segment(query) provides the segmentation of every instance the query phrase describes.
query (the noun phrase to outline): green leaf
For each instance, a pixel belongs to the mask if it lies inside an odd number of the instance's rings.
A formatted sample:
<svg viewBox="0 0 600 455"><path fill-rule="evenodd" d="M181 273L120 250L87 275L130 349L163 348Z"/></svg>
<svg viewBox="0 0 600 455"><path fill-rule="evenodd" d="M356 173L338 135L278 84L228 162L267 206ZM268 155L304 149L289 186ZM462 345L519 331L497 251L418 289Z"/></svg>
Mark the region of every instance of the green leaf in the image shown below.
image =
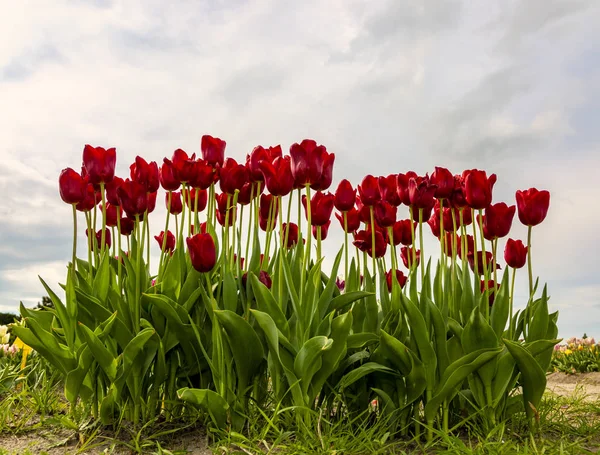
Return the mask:
<svg viewBox="0 0 600 455"><path fill-rule="evenodd" d="M347 348L352 349L362 348L373 344L379 341L379 337L375 333L362 332L361 333L351 334L348 336L347 343Z"/></svg>
<svg viewBox="0 0 600 455"><path fill-rule="evenodd" d="M111 271L110 266L110 256L108 252L104 252L101 259L100 264L97 271L93 281L93 295L101 302L106 302L108 296L108 292L110 285L110 275Z"/></svg>
<svg viewBox="0 0 600 455"><path fill-rule="evenodd" d="M338 383L335 388L338 389L344 389L348 387L365 376L375 372L378 372L392 374L396 374L393 369L377 363L373 362L367 362L343 376Z"/></svg>
<svg viewBox="0 0 600 455"><path fill-rule="evenodd" d="M538 301L530 321L529 322L529 328L526 340L529 342L537 340L544 339L548 330L549 318L548 306L547 287L544 286L541 299Z"/></svg>
<svg viewBox="0 0 600 455"><path fill-rule="evenodd" d="M257 302L258 308L271 316L277 327L287 338L290 335L288 322L286 318L269 289L264 284L260 282L256 275L252 272L248 272L248 279L249 279Z"/></svg>
<svg viewBox="0 0 600 455"><path fill-rule="evenodd" d="M327 281L326 285L319 298L317 305L319 317L322 319L329 313L329 308L331 304L333 294L335 289L337 289L336 282L337 277L337 273L340 263L344 249L343 245L335 257L329 278Z"/></svg>
<svg viewBox="0 0 600 455"><path fill-rule="evenodd" d="M509 278L508 269L507 267L503 275L500 287L494 299L494 302L491 309L490 320L492 328L498 337L502 337L509 315L509 308L510 304L509 293Z"/></svg>
<svg viewBox="0 0 600 455"><path fill-rule="evenodd" d="M219 429L227 429L227 412L229 409L229 405L226 400L214 391L207 389L193 389L185 387L178 390L177 393L178 398L184 401L200 406L208 412L215 426Z"/></svg>
<svg viewBox="0 0 600 455"><path fill-rule="evenodd" d="M117 372L117 360L96 335L93 331L83 324L79 323L78 327L79 327L81 333L94 357L111 382L115 380Z"/></svg>
<svg viewBox="0 0 600 455"><path fill-rule="evenodd" d="M316 336L306 341L298 352L294 362L294 370L296 375L301 381L302 393L306 396L313 377L317 371L321 368L322 362L322 354L333 345L333 340L324 336Z"/></svg>
<svg viewBox="0 0 600 455"><path fill-rule="evenodd" d="M238 290L236 281L231 271L225 271L222 278L223 294L223 309L235 312L237 308L238 300Z"/></svg>
<svg viewBox="0 0 600 455"><path fill-rule="evenodd" d="M341 294L331 300L329 306L328 311L340 310L352 303L358 300L376 295L374 292L358 291L349 291L351 292Z"/></svg>

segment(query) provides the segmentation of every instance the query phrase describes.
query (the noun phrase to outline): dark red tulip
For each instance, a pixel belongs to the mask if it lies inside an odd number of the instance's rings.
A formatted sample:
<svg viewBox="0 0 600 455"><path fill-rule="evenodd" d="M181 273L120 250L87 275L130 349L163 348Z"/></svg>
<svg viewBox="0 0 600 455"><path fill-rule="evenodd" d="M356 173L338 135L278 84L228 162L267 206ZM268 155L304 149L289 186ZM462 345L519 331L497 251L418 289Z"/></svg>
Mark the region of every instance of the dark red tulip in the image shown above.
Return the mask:
<svg viewBox="0 0 600 455"><path fill-rule="evenodd" d="M422 209L425 211L429 211L433 208L435 203L434 198L436 186L431 183L429 178L427 175L423 177L418 176L409 178L408 189L410 205L415 209ZM423 217L423 221L427 218Z"/></svg>
<svg viewBox="0 0 600 455"><path fill-rule="evenodd" d="M148 196L145 187L141 184L128 179L123 182L123 184L118 188L117 193L120 199L120 204L125 211L128 217L135 218L136 215L142 215L148 208Z"/></svg>
<svg viewBox="0 0 600 455"><path fill-rule="evenodd" d="M83 153L83 163L90 181L93 184L108 183L113 179L115 170L116 160L116 149L114 148L105 149L101 147L93 147L90 145L86 144Z"/></svg>
<svg viewBox="0 0 600 455"><path fill-rule="evenodd" d="M169 192L165 196L165 202L167 210L173 215L177 215L181 213L183 209L183 206L181 198L181 192L171 192L171 204L169 207Z"/></svg>
<svg viewBox="0 0 600 455"><path fill-rule="evenodd" d="M391 227L396 221L397 211L397 207L384 200L381 200L376 203L374 207L374 216L375 220L380 227L384 228Z"/></svg>
<svg viewBox="0 0 600 455"><path fill-rule="evenodd" d="M357 231L354 236L353 244L361 251L366 252L369 256L373 257L373 251L372 232L370 228L366 230ZM375 258L383 257L387 249L387 244L384 236L381 231L376 229L375 232Z"/></svg>
<svg viewBox="0 0 600 455"><path fill-rule="evenodd" d="M319 146L322 147L322 155L323 156L322 163L321 175L317 182L311 185L311 189L319 191L323 191L327 190L331 186L333 173L333 167L335 158L335 154L331 153L326 153L324 146Z"/></svg>
<svg viewBox="0 0 600 455"><path fill-rule="evenodd" d="M134 163L130 166L130 176L132 180L143 185L148 193L156 192L160 187L158 167L156 162L153 161L149 163L145 161L141 156L137 156Z"/></svg>
<svg viewBox="0 0 600 455"><path fill-rule="evenodd" d="M294 186L294 181L291 169L291 160L289 156L283 157L276 157L272 162L268 160L264 160L260 162L260 168L263 174L265 183L268 190L273 196L284 196L290 193Z"/></svg>
<svg viewBox="0 0 600 455"><path fill-rule="evenodd" d="M438 199L446 199L450 198L454 190L454 176L448 169L436 166L435 169L430 178L431 183L436 186L435 192L434 196Z"/></svg>
<svg viewBox="0 0 600 455"><path fill-rule="evenodd" d="M106 208L106 219L105 224L109 227L117 227L117 213L122 219L122 209L120 206L116 206L109 203L107 203Z"/></svg>
<svg viewBox="0 0 600 455"><path fill-rule="evenodd" d="M346 212L346 225L348 233L352 233L360 228L360 220L358 211L354 208L353 208ZM342 214L336 212L335 216L341 224L342 229L346 229L344 225L344 219Z"/></svg>
<svg viewBox="0 0 600 455"><path fill-rule="evenodd" d="M191 166L192 171L188 181L188 186L205 190L218 180L219 175L213 167L202 159L200 159L193 162Z"/></svg>
<svg viewBox="0 0 600 455"><path fill-rule="evenodd" d="M202 212L206 207L208 198L207 191L202 189L196 188L192 188L189 190L182 191L183 196L185 199L185 203L187 207L191 210L195 210L196 204L196 196L198 199L198 203L197 208L198 212Z"/></svg>
<svg viewBox="0 0 600 455"><path fill-rule="evenodd" d="M172 165L174 170L173 175L177 179L182 183L186 183L190 181L194 176L195 172L195 153L190 158L187 153L181 149L178 149L174 151L172 158Z"/></svg>
<svg viewBox="0 0 600 455"><path fill-rule="evenodd" d="M279 208L276 200L273 195L269 194L263 194L260 196L259 211L259 222L260 228L264 231L270 230L274 229L279 212Z"/></svg>
<svg viewBox="0 0 600 455"><path fill-rule="evenodd" d="M427 221L427 224L430 226L432 234L437 238L439 239L440 237L440 224L439 209L433 213Z"/></svg>
<svg viewBox="0 0 600 455"><path fill-rule="evenodd" d="M268 273L266 271L262 270L261 270L257 276L259 281L269 289L271 289L272 285L272 280ZM242 279L242 283L245 288L247 285L247 280L248 272L247 272L243 274Z"/></svg>
<svg viewBox="0 0 600 455"><path fill-rule="evenodd" d="M239 191L237 200L238 204L243 205L249 205L255 195L256 191L253 187L255 186L253 182L247 181L242 187Z"/></svg>
<svg viewBox="0 0 600 455"><path fill-rule="evenodd" d="M344 290L345 288L345 280L342 280L338 277L336 277L336 287L338 288L340 292Z"/></svg>
<svg viewBox="0 0 600 455"><path fill-rule="evenodd" d="M401 251L401 258L405 267L409 268L409 257L410 259L410 265L417 267L420 263L420 254L421 254L420 250L416 250L415 256L417 260L413 261L413 251L411 247L402 247L400 251Z"/></svg>
<svg viewBox="0 0 600 455"><path fill-rule="evenodd" d="M218 166L222 168L224 161L224 155L226 146L226 142L218 138L213 137L209 135L203 135L201 141L201 150L203 159L209 164L214 167Z"/></svg>
<svg viewBox="0 0 600 455"><path fill-rule="evenodd" d="M220 171L220 187L222 192L232 194L237 190L241 189L244 183L248 182L248 169L243 165L237 163L235 159L231 158L227 158L223 166Z"/></svg>
<svg viewBox="0 0 600 455"><path fill-rule="evenodd" d="M467 202L465 197L464 184L464 179L462 175L454 175L454 187L449 199L450 205L456 209L463 208L467 206Z"/></svg>
<svg viewBox="0 0 600 455"><path fill-rule="evenodd" d="M316 141L309 139L305 139L300 144L296 143L290 147L291 165L291 170L294 180L294 185L298 188L309 184L313 189L322 190L327 189L331 183L333 162L336 155L328 153L325 146L321 145L317 146Z"/></svg>
<svg viewBox="0 0 600 455"><path fill-rule="evenodd" d="M106 198L107 202L113 205L120 205L120 201L117 192L118 189L124 181L121 177L114 176L111 182L107 183L105 187L106 194Z"/></svg>
<svg viewBox="0 0 600 455"><path fill-rule="evenodd" d="M370 225L371 221L370 216L370 206L368 206L362 203L360 196L357 196L356 201L356 210L357 210L360 222L362 222Z"/></svg>
<svg viewBox="0 0 600 455"><path fill-rule="evenodd" d="M467 257L471 270L479 275L484 275L484 267L483 262L484 260L483 251L477 252L477 257L478 261L477 266L477 271L475 271L475 253L470 251L467 256ZM493 272L494 268L498 269L501 267L497 264L493 264L493 254L490 252L486 252L485 256L486 260L486 266L488 273Z"/></svg>
<svg viewBox="0 0 600 455"><path fill-rule="evenodd" d="M214 241L211 235L207 233L198 233L192 237L188 237L186 240L191 261L194 269L201 273L210 272L214 267L216 263L216 250Z"/></svg>
<svg viewBox="0 0 600 455"><path fill-rule="evenodd" d="M334 204L335 208L341 212L348 211L352 209L356 201L356 189L353 188L351 183L347 179L343 179L339 184L335 193L334 198Z"/></svg>
<svg viewBox="0 0 600 455"><path fill-rule="evenodd" d="M120 232L122 235L129 236L132 232L133 231L135 226L135 222L133 218L125 217L120 220L120 228L121 228Z"/></svg>
<svg viewBox="0 0 600 455"><path fill-rule="evenodd" d="M409 171L405 174L401 173L397 175L397 190L398 196L402 204L407 206L411 205L410 200L408 188L409 183L409 179L419 177L414 171Z"/></svg>
<svg viewBox="0 0 600 455"><path fill-rule="evenodd" d="M318 239L318 229L316 228L320 227L321 229L321 240L325 240L327 237L329 229L331 222L329 219L328 221L325 225L319 226L314 225L312 226L312 230L313 238Z"/></svg>
<svg viewBox="0 0 600 455"><path fill-rule="evenodd" d="M334 204L334 195L329 192L325 193L318 191L314 193L311 199L311 225L316 226L324 226L330 219ZM306 196L303 196L302 201L305 211L305 215L307 212L307 207Z"/></svg>
<svg viewBox="0 0 600 455"><path fill-rule="evenodd" d="M294 223L290 223L288 224L283 222L281 236L284 240L287 232L287 243L286 247L289 248L293 247L298 242L299 232L298 225ZM288 230L288 225L289 227L289 233Z"/></svg>
<svg viewBox="0 0 600 455"><path fill-rule="evenodd" d="M504 258L508 266L518 269L521 268L525 265L527 258L527 253L528 249L521 240L515 240L508 238L504 252Z"/></svg>
<svg viewBox="0 0 600 455"><path fill-rule="evenodd" d="M94 185L90 183L88 183L85 189L85 196L83 200L77 204L76 203L76 208L78 211L85 212L89 211L95 207L101 200L101 196L100 192L95 190Z"/></svg>
<svg viewBox="0 0 600 455"><path fill-rule="evenodd" d="M378 182L381 200L383 200L396 207L400 205L402 201L401 200L398 194L397 174L391 174L385 177L381 176L378 178Z"/></svg>
<svg viewBox="0 0 600 455"><path fill-rule="evenodd" d="M409 247L413 243L415 227L417 223L415 222L411 222L409 218L404 220L396 221L392 227L394 245L402 244Z"/></svg>
<svg viewBox="0 0 600 455"><path fill-rule="evenodd" d="M371 175L366 175L359 186L357 187L361 203L365 206L373 206L380 198L379 183L377 178Z"/></svg>
<svg viewBox="0 0 600 455"><path fill-rule="evenodd" d="M109 229L105 227L105 242L106 248L110 248L112 244L111 239L111 233ZM101 248L102 232L102 228L95 233L95 237L98 250L99 249ZM86 231L86 236L89 237L89 232L87 228Z"/></svg>
<svg viewBox="0 0 600 455"><path fill-rule="evenodd" d="M179 189L180 185L180 181L177 174L177 171L171 160L164 158L163 163L159 170L159 181L163 188L167 191L175 191Z"/></svg>
<svg viewBox="0 0 600 455"><path fill-rule="evenodd" d="M158 243L159 247L162 251L167 252L172 252L175 248L176 242L175 237L171 231L167 231L166 240L164 250L162 250L163 246L163 242L165 242L165 236L164 231L161 231L159 235L155 236L154 237Z"/></svg>
<svg viewBox="0 0 600 455"><path fill-rule="evenodd" d="M228 196L226 193L216 194L215 199L217 203L216 212L217 220L221 226L227 227L231 227L235 221L237 212L237 208L233 204L233 197L229 194L229 205L228 202ZM227 219L227 225L225 225Z"/></svg>
<svg viewBox="0 0 600 455"><path fill-rule="evenodd" d="M474 253L474 239L472 235L467 235L466 238L467 256L464 257L468 259L468 255ZM457 246L458 251L457 252L458 256L462 259L463 258L462 251L462 245L463 241L465 241L461 235L459 238L459 242Z"/></svg>
<svg viewBox="0 0 600 455"><path fill-rule="evenodd" d="M489 291L489 304L490 308L493 305L495 297L496 289L496 285L494 281L495 280L489 280L486 282L485 280L481 280L480 283L480 289L482 293L488 291Z"/></svg>
<svg viewBox="0 0 600 455"><path fill-rule="evenodd" d="M523 191L519 190L516 193L516 198L518 210L518 216L521 223L527 226L535 226L543 222L547 215L550 201L550 193L546 190L539 191L535 188L531 188Z"/></svg>
<svg viewBox="0 0 600 455"><path fill-rule="evenodd" d="M397 281L400 286L400 288L403 288L406 283L407 279L407 278L402 271L398 270L395 271ZM392 292L392 284L393 286L392 279L392 270L389 270L386 274L386 282L387 284L388 292Z"/></svg>
<svg viewBox="0 0 600 455"><path fill-rule="evenodd" d="M63 201L68 204L77 204L81 202L85 199L87 186L88 184L87 179L84 178L78 173L71 168L62 169L59 179L59 187L60 195Z"/></svg>
<svg viewBox="0 0 600 455"><path fill-rule="evenodd" d="M484 231L488 231L488 237L492 238L492 239L505 237L510 231L516 208L514 205L509 207L506 203L501 202L496 204L492 204L486 207L483 225Z"/></svg>
<svg viewBox="0 0 600 455"><path fill-rule="evenodd" d="M156 204L156 201L158 192L154 192L152 193L147 193L147 213L149 214L153 212L155 208Z"/></svg>
<svg viewBox="0 0 600 455"><path fill-rule="evenodd" d="M486 172L480 170L475 169L463 172L464 180L464 189L466 201L471 208L476 209L484 209L492 203L492 190L496 180L496 174L491 174L488 179Z"/></svg>
<svg viewBox="0 0 600 455"><path fill-rule="evenodd" d="M207 222L201 222L200 224L199 222L199 227L197 231L193 222L190 226L190 231L192 235L196 234L197 233L207 233L208 231ZM243 257L241 260L243 265ZM234 253L234 260L236 256Z"/></svg>
<svg viewBox="0 0 600 455"><path fill-rule="evenodd" d="M260 167L260 161L266 161L271 163L278 157L282 157L282 150L280 145L267 148L260 146L255 147L250 154L247 155L246 161L246 165L249 171L250 180L253 182L264 181L263 173Z"/></svg>

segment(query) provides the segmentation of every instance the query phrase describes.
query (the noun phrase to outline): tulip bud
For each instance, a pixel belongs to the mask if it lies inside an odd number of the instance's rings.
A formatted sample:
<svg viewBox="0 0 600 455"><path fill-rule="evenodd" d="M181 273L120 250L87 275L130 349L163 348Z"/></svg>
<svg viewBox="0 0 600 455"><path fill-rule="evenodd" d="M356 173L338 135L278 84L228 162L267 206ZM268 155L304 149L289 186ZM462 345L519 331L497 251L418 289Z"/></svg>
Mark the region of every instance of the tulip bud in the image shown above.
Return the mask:
<svg viewBox="0 0 600 455"><path fill-rule="evenodd" d="M334 204L335 208L341 212L348 211L353 208L356 201L356 191L348 180L344 179L339 184L335 193Z"/></svg>
<svg viewBox="0 0 600 455"><path fill-rule="evenodd" d="M492 173L488 179L486 172L481 170L473 169L464 172L464 188L466 201L471 208L476 209L484 209L492 203L492 190L496 180L496 175Z"/></svg>
<svg viewBox="0 0 600 455"><path fill-rule="evenodd" d="M170 194L171 196L171 203L169 207L169 192L165 196L165 202L167 210L173 215L177 215L181 213L183 209L183 206L181 198L181 192L172 191Z"/></svg>
<svg viewBox="0 0 600 455"><path fill-rule="evenodd" d="M365 206L373 206L381 197L379 189L379 183L376 177L370 175L366 175L363 179L360 185L357 187L360 198L361 203Z"/></svg>
<svg viewBox="0 0 600 455"><path fill-rule="evenodd" d="M93 184L108 183L113 179L115 170L116 160L116 149L114 148L105 149L101 147L93 147L89 145L85 145L83 153L83 163L90 181Z"/></svg>
<svg viewBox="0 0 600 455"><path fill-rule="evenodd" d="M515 240L508 238L504 252L504 258L507 264L508 265L516 269L521 268L525 265L527 257L527 246L525 246L521 240Z"/></svg>
<svg viewBox="0 0 600 455"><path fill-rule="evenodd" d="M209 164L214 167L218 166L222 168L224 161L224 155L226 146L226 142L218 138L208 135L204 135L201 139L201 150L203 159Z"/></svg>
<svg viewBox="0 0 600 455"><path fill-rule="evenodd" d="M63 201L68 204L77 204L81 202L85 199L87 186L87 180L71 168L66 168L61 173L59 177L59 187L60 195Z"/></svg>
<svg viewBox="0 0 600 455"><path fill-rule="evenodd" d="M535 226L543 222L546 217L549 207L550 197L550 193L545 190L539 191L535 188L531 188L524 191L517 191L516 196L519 220L526 226Z"/></svg>
<svg viewBox="0 0 600 455"><path fill-rule="evenodd" d="M175 249L176 243L175 236L171 231L167 231L166 240L165 239L165 234L163 230L159 235L155 236L154 237L158 243L160 248L165 252L171 252ZM163 243L164 245L164 251L163 248Z"/></svg>
<svg viewBox="0 0 600 455"><path fill-rule="evenodd" d="M216 250L214 241L211 235L207 233L198 233L192 237L188 237L186 241L192 264L195 270L199 272L204 273L211 271L214 267L216 263Z"/></svg>
<svg viewBox="0 0 600 455"><path fill-rule="evenodd" d="M406 283L407 279L407 278L402 271L398 270L395 271L397 281L400 286L400 288L403 288ZM387 284L388 292L392 292L392 284L393 286L392 279L392 270L389 270L386 274L386 282Z"/></svg>

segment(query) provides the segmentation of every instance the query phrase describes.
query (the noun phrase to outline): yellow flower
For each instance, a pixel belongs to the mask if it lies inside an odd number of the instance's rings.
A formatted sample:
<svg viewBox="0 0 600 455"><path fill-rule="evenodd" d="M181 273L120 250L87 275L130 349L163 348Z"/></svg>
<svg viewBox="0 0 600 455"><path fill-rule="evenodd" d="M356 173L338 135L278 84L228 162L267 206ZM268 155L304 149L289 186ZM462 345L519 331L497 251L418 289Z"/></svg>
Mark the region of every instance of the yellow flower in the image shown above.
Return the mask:
<svg viewBox="0 0 600 455"><path fill-rule="evenodd" d="M578 348L579 351L582 351L584 349L583 345L579 345Z"/></svg>
<svg viewBox="0 0 600 455"><path fill-rule="evenodd" d="M22 355L21 370L25 368L26 364L26 360L28 355L33 349L17 337L14 342L13 345L22 350Z"/></svg>
<svg viewBox="0 0 600 455"><path fill-rule="evenodd" d="M569 355L572 354L572 350L568 349L567 349L564 351L565 355Z"/></svg>

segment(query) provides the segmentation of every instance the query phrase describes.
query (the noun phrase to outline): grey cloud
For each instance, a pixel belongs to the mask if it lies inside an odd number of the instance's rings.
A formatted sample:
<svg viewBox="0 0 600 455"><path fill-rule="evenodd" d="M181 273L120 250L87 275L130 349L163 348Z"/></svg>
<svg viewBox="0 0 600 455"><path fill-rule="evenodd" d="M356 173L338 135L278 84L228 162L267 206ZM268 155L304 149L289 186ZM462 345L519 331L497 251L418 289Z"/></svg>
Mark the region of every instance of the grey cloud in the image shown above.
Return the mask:
<svg viewBox="0 0 600 455"><path fill-rule="evenodd" d="M269 94L272 94L282 89L285 84L287 77L286 71L272 64L266 62L258 65L251 66L238 70L224 81L219 91L220 94L229 104L243 108L260 100Z"/></svg>
<svg viewBox="0 0 600 455"><path fill-rule="evenodd" d="M0 81L10 82L26 80L39 70L47 63L64 63L65 59L61 52L52 44L46 44L39 47L25 50L20 54L13 58L0 68Z"/></svg>

